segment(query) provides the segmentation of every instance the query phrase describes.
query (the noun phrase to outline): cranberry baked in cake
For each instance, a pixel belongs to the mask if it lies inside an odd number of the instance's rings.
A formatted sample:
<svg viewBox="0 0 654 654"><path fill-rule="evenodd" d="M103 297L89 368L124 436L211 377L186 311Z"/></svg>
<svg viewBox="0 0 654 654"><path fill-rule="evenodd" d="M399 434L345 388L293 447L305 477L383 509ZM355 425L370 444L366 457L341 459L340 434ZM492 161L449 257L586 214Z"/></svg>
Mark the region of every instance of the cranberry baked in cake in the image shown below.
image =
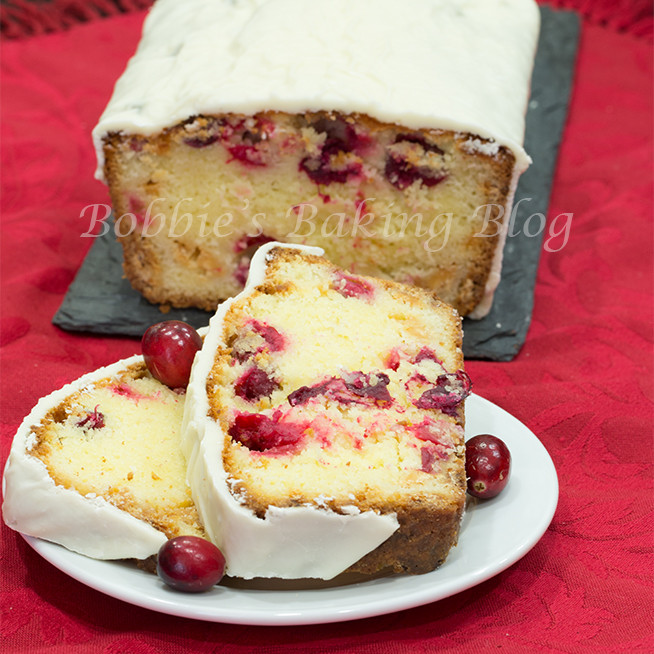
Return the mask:
<svg viewBox="0 0 654 654"><path fill-rule="evenodd" d="M346 570L366 573L425 573L441 565L456 542L465 499L464 444L464 402L471 384L462 364L460 319L454 310L423 289L349 273L325 260L317 249L266 244L256 252L245 291L224 303L213 318L201 352L194 365L185 406L183 448L189 462L188 477L199 512L209 536L227 556L227 574L241 577L330 578Z"/></svg>
<svg viewBox="0 0 654 654"><path fill-rule="evenodd" d="M185 395L174 392L150 376L141 356L135 356L89 374L42 399L24 421L15 436L3 477L3 517L9 526L25 534L56 542L74 551L99 559L145 559L156 553L167 539L181 535L203 536L203 530L186 481L186 463L179 447Z"/></svg>
<svg viewBox="0 0 654 654"><path fill-rule="evenodd" d="M463 315L481 316L488 311L499 276L504 237L517 180L530 161L523 149L524 118L539 18L534 0L358 0L256 0L249 2L222 0L158 0L146 21L142 40L94 132L100 177L108 182L116 219L115 230L123 245L125 272L131 283L152 302L215 309L218 302L242 290L253 250L270 240L321 246L334 263L350 271L417 285L435 292Z"/></svg>

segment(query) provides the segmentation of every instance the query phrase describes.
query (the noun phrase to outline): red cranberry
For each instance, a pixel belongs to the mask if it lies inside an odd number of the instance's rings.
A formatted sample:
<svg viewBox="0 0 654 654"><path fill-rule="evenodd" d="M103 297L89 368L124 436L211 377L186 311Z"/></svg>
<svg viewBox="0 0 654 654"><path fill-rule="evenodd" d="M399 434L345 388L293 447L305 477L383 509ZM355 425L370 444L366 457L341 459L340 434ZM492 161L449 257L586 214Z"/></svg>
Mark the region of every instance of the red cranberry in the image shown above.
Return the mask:
<svg viewBox="0 0 654 654"><path fill-rule="evenodd" d="M420 145L424 151L433 152L444 156L444 151L436 145L427 141L421 134L398 134L395 139L395 143L406 142L414 143Z"/></svg>
<svg viewBox="0 0 654 654"><path fill-rule="evenodd" d="M184 139L184 143L188 146L197 149L203 148L211 145L216 142L220 139L220 134L212 134L205 137L200 137L188 138Z"/></svg>
<svg viewBox="0 0 654 654"><path fill-rule="evenodd" d="M371 300L374 295L374 287L363 279L340 273L336 275L336 280L332 286L332 288L345 297L354 297L362 299Z"/></svg>
<svg viewBox="0 0 654 654"><path fill-rule="evenodd" d="M270 351L277 352L284 349L286 341L283 335L275 328L265 323L254 320L251 324L252 329L264 339Z"/></svg>
<svg viewBox="0 0 654 654"><path fill-rule="evenodd" d="M436 355L434 351L429 348L425 346L421 348L421 349L416 356L413 361L417 364L424 360L430 360L435 362L442 366L442 362Z"/></svg>
<svg viewBox="0 0 654 654"><path fill-rule="evenodd" d="M354 151L364 143L364 139L360 138L352 125L338 118L322 117L310 126L317 132L326 134L326 138L322 146L319 156L305 157L300 163L300 168L317 184L326 185L335 182L344 183L351 177L359 175L363 169L359 162L350 162L342 167L334 167L332 159L342 153L348 153Z"/></svg>
<svg viewBox="0 0 654 654"><path fill-rule="evenodd" d="M167 541L159 550L157 562L157 571L161 579L169 586L177 590L185 592L202 592L208 590L220 581L224 575L225 565L225 558L220 549L210 542L197 536L180 536Z"/></svg>
<svg viewBox="0 0 654 654"><path fill-rule="evenodd" d="M270 397L274 390L279 389L279 384L263 370L257 366L245 371L235 384L234 391L237 396L251 402L255 402L263 397Z"/></svg>
<svg viewBox="0 0 654 654"><path fill-rule="evenodd" d="M97 404L92 412L87 412L87 415L76 423L76 426L85 429L102 429L105 425L104 415L98 411L98 406Z"/></svg>
<svg viewBox="0 0 654 654"><path fill-rule="evenodd" d="M370 398L378 402L385 403L393 402L387 387L390 382L390 378L384 373L373 373L365 374L359 371L344 375L345 384L348 390L359 397Z"/></svg>
<svg viewBox="0 0 654 654"><path fill-rule="evenodd" d="M266 165L261 152L253 145L239 144L227 147L232 158L227 162L229 163L235 160L249 166L254 166L261 167Z"/></svg>
<svg viewBox="0 0 654 654"><path fill-rule="evenodd" d="M397 371L401 362L401 356L400 352L398 348L394 348L386 357L386 367L394 371Z"/></svg>
<svg viewBox="0 0 654 654"><path fill-rule="evenodd" d="M460 403L464 401L471 391L472 385L470 378L464 371L459 370L455 373L447 373L438 376L435 386L423 392L419 399L414 402L415 406L421 409L437 409L448 415L455 417L457 408Z"/></svg>
<svg viewBox="0 0 654 654"><path fill-rule="evenodd" d="M354 150L358 143L358 139L356 131L351 124L339 118L323 116L310 125L317 132L326 134L325 144L337 144L340 150L347 152Z"/></svg>
<svg viewBox="0 0 654 654"><path fill-rule="evenodd" d="M149 371L157 380L173 389L187 387L195 354L201 349L202 341L196 330L186 323L181 321L171 320L152 325L145 333L142 339L141 346L143 356Z"/></svg>
<svg viewBox="0 0 654 654"><path fill-rule="evenodd" d="M316 184L323 185L328 185L334 183L345 183L352 177L358 176L362 170L361 164L357 162L351 162L342 167L333 167L332 160L332 155L335 155L342 151L332 146L328 148L324 147L319 158L309 157L304 158L300 163L300 169L306 173ZM323 200L327 202L330 200Z"/></svg>
<svg viewBox="0 0 654 654"><path fill-rule="evenodd" d="M432 187L446 179L447 175L444 171L434 170L425 166L416 166L403 159L397 158L391 155L387 159L384 172L385 176L391 184L400 190L404 190L418 180L425 186Z"/></svg>
<svg viewBox="0 0 654 654"><path fill-rule="evenodd" d="M226 126L223 120L213 119L207 119L206 126L202 132L195 136L188 137L183 139L184 144L190 147L197 149L203 148L209 146L218 141L222 138Z"/></svg>
<svg viewBox="0 0 654 654"><path fill-rule="evenodd" d="M290 393L287 398L288 401L291 406L298 406L306 403L313 398L325 394L329 388L334 378L313 386L303 386Z"/></svg>
<svg viewBox="0 0 654 654"><path fill-rule="evenodd" d="M297 389L288 395L289 405L295 406L303 404L316 396L324 395L335 401L345 404L353 403L364 404L385 404L393 401L387 387L391 379L384 373L371 373L367 374L357 371L348 373L341 377L332 377L323 382L310 387L304 386Z"/></svg>
<svg viewBox="0 0 654 654"><path fill-rule="evenodd" d="M243 413L237 415L228 431L231 438L251 450L260 452L268 450L298 444L303 437L304 427L298 424L280 422L281 412L276 412L271 416L260 414L253 414Z"/></svg>
<svg viewBox="0 0 654 654"><path fill-rule="evenodd" d="M489 434L480 434L466 441L466 474L468 478L467 486L469 494L484 499L498 495L505 487L510 477L511 457L509 449L501 439Z"/></svg>
<svg viewBox="0 0 654 654"><path fill-rule="evenodd" d="M446 178L447 174L444 170L436 169L426 166L416 166L408 161L398 154L390 153L386 160L385 175L389 182L400 190L404 190L413 184L416 180L420 180L423 185L429 187L435 186ZM425 152L431 152L443 155L444 153L439 147L426 141L423 136L411 134L400 134L395 138L395 143L406 142L417 144Z"/></svg>
<svg viewBox="0 0 654 654"><path fill-rule="evenodd" d="M421 471L428 473L432 473L434 469L434 464L437 458L437 453L434 447L429 445L426 445L420 449L421 457Z"/></svg>

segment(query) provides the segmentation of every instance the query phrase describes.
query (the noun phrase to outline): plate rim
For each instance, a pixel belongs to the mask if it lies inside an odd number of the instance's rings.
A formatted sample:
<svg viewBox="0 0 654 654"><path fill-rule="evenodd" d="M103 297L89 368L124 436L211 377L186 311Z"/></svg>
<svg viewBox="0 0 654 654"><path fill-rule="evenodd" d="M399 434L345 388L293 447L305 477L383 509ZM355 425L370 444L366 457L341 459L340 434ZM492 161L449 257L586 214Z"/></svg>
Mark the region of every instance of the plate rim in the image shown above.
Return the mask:
<svg viewBox="0 0 654 654"><path fill-rule="evenodd" d="M527 435L530 440L529 446L538 454L541 470L549 482L542 511L536 523L511 550L489 565L468 572L463 581L452 579L439 583L438 575L447 566L453 555L439 568L423 575L386 577L333 588L305 590L247 590L218 586L209 593L223 592L228 588L228 596L234 593L261 597L291 593L298 598L296 604L309 594L318 593L325 596L331 592L356 596L358 590L390 585L403 587L415 585L414 591L397 595L392 602L388 600L387 592L379 593L373 601L326 611L318 606L261 608L245 611L226 602L213 605L202 600L213 595L187 595L168 589L151 573L134 568L134 572L156 580L152 596L130 593L109 574L92 574L96 566L131 566L123 561L102 561L89 558L51 542L24 534L20 534L40 556L68 576L101 593L130 604L168 615L212 622L257 626L286 626L333 623L378 616L413 608L444 599L475 586L499 574L524 557L541 539L553 519L559 500L559 482L554 463L542 442L527 426L508 412L492 402L473 393L466 402L467 424L470 419L468 407L472 404L474 409L494 413L498 418ZM478 503L474 502L464 515L462 530L480 506L501 503L503 494L496 498ZM458 554L466 540L460 539L459 544L453 552ZM521 477L512 467L512 478Z"/></svg>

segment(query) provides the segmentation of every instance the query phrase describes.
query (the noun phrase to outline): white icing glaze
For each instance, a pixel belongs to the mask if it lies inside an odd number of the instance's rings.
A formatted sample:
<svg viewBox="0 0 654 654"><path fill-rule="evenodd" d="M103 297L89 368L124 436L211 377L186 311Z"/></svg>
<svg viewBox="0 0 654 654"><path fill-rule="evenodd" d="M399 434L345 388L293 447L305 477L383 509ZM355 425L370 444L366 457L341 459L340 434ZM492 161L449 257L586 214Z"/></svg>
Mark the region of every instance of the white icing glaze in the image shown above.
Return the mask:
<svg viewBox="0 0 654 654"><path fill-rule="evenodd" d="M539 24L538 8L533 0L310 0L158 0L147 18L139 48L116 85L114 93L93 134L98 156L98 178L103 178L102 138L106 133L119 131L150 135L197 114L232 112L250 114L265 110L300 112L322 109L364 113L383 121L413 128L443 128L480 135L513 149L520 172L530 161L522 147L526 104Z"/></svg>
<svg viewBox="0 0 654 654"><path fill-rule="evenodd" d="M242 293L220 305L211 322L202 350L196 357L187 393L182 433L182 448L188 463L188 479L197 508L209 537L222 549L227 561L227 574L248 579L256 577L301 578L309 577L331 579L386 540L399 526L395 514L379 515L371 511L357 512L349 509L346 516L315 505L285 508L270 507L262 520L230 493L227 474L222 464L222 454L225 436L219 425L208 417L209 406L206 390L207 379L212 367L216 350L221 341L224 317L234 302L251 293L264 279L268 253L272 247L293 247L311 254L323 255L321 248L270 243L259 248L252 259L248 281Z"/></svg>
<svg viewBox="0 0 654 654"><path fill-rule="evenodd" d="M43 462L29 453L35 443L31 427L39 423L51 409L57 406L73 393L96 381L115 375L131 364L143 360L137 355L88 374L41 399L20 426L14 438L3 476L3 519L8 526L22 533L58 543L73 551L98 559L146 558L156 553L167 537L147 523L119 509L100 497L84 496L75 490L56 485Z"/></svg>

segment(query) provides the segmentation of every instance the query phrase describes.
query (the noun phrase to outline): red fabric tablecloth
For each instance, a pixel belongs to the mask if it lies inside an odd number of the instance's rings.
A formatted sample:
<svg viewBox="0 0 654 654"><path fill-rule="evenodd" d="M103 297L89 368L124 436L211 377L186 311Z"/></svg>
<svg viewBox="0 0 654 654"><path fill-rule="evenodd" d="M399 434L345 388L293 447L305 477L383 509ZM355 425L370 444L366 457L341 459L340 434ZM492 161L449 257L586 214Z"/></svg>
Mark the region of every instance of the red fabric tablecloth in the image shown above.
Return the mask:
<svg viewBox="0 0 654 654"><path fill-rule="evenodd" d="M583 27L574 90L553 190L549 219L565 211L574 215L568 244L559 252L542 252L532 325L524 348L512 363L469 362L476 392L506 409L536 433L550 453L559 473L560 503L550 528L530 553L496 578L445 600L387 616L331 625L296 627L250 627L205 623L161 615L111 599L69 578L36 555L17 534L2 525L0 549L0 637L3 651L136 653L177 652L464 652L653 652L652 465L653 435L652 104L651 20L629 34L613 28L626 26L607 12L608 27L588 22ZM93 179L94 157L89 134L139 37L142 12L93 22L63 32L3 43L2 54L2 213L0 462L3 466L16 428L39 397L91 370L138 351L137 340L95 337L59 331L49 323L90 244L81 212L89 204L109 202L105 187Z"/></svg>

